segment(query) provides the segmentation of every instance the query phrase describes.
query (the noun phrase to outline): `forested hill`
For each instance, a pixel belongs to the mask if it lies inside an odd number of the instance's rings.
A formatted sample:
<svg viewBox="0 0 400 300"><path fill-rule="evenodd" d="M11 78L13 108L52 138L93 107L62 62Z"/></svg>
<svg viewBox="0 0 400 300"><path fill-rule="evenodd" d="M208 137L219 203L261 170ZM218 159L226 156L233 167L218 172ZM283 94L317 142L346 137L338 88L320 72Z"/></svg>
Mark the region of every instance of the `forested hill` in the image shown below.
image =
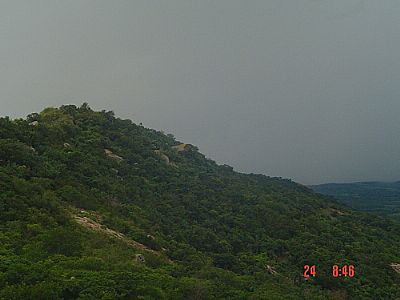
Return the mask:
<svg viewBox="0 0 400 300"><path fill-rule="evenodd" d="M290 181L261 175L236 173L230 166L220 166L200 153L196 147L176 141L173 137L114 117L113 112L95 112L86 103L79 108L72 105L46 109L25 119L0 118L0 299L400 299L400 275L389 265L400 262L400 226L391 221L365 213L353 211L303 186ZM355 265L355 277L333 277L331 271L333 264ZM302 277L304 264L317 265L317 275L306 280Z"/></svg>
<svg viewBox="0 0 400 300"><path fill-rule="evenodd" d="M312 189L319 193L331 196L355 209L373 212L390 217L400 223L400 182L357 182L355 183L331 183L311 186Z"/></svg>

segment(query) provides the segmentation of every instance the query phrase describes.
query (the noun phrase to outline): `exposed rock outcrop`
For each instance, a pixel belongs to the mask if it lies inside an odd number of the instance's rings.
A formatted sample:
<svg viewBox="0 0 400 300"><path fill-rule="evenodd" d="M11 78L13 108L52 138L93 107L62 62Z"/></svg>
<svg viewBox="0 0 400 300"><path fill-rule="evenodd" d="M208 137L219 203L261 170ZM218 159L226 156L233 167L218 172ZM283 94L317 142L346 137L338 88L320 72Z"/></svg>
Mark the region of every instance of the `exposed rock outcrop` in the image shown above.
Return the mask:
<svg viewBox="0 0 400 300"><path fill-rule="evenodd" d="M104 149L106 156L115 161L119 163L123 161L125 160L122 157L115 154L110 150L108 149Z"/></svg>
<svg viewBox="0 0 400 300"><path fill-rule="evenodd" d="M273 275L279 274L278 273L277 271L273 269L274 268L269 265L266 265L266 268L267 272Z"/></svg>
<svg viewBox="0 0 400 300"><path fill-rule="evenodd" d="M392 263L391 262L390 267L394 268L392 269L398 273L400 273L400 264L398 263Z"/></svg>
<svg viewBox="0 0 400 300"><path fill-rule="evenodd" d="M145 257L141 254L136 254L135 258L136 262L143 263L145 263Z"/></svg>
<svg viewBox="0 0 400 300"><path fill-rule="evenodd" d="M155 153L160 156L161 159L168 165L170 164L170 160L168 156L164 154L159 150L154 150Z"/></svg>
<svg viewBox="0 0 400 300"><path fill-rule="evenodd" d="M127 244L137 249L143 250L149 252L150 252L156 255L160 255L160 253L151 249L144 245L127 237L123 234L114 230L110 229L86 216L79 216L75 215L74 218L75 221L82 226L95 231L101 232L107 235L112 237L123 241Z"/></svg>
<svg viewBox="0 0 400 300"><path fill-rule="evenodd" d="M32 121L34 122L30 122L29 125L30 126L38 126L39 124L39 122L37 121Z"/></svg>
<svg viewBox="0 0 400 300"><path fill-rule="evenodd" d="M183 143L181 144L170 147L173 149L177 151L177 152L181 152L187 150L186 147L187 149L188 144Z"/></svg>

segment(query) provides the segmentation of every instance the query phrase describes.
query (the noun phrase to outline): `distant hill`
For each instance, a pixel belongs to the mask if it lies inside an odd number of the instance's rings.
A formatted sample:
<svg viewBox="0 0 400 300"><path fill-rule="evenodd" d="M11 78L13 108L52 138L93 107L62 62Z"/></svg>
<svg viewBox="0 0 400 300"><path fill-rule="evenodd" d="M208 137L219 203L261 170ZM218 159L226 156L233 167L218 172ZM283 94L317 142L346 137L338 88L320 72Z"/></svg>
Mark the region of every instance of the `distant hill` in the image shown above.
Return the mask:
<svg viewBox="0 0 400 300"><path fill-rule="evenodd" d="M339 183L332 183L310 186L313 190L319 193L331 196L355 209L373 212L390 217L400 222L400 181L396 182L367 182L347 183L343 184Z"/></svg>
<svg viewBox="0 0 400 300"><path fill-rule="evenodd" d="M261 175L237 173L228 165L219 165L206 157L194 146L177 141L173 136L115 117L111 111L93 111L86 103L79 107L72 105L45 109L21 119L0 118L0 299L284 299L400 299L400 225L385 218L353 210L296 182ZM332 277L332 266L337 264L355 266L355 277ZM305 264L316 265L316 276L305 280L303 273Z"/></svg>

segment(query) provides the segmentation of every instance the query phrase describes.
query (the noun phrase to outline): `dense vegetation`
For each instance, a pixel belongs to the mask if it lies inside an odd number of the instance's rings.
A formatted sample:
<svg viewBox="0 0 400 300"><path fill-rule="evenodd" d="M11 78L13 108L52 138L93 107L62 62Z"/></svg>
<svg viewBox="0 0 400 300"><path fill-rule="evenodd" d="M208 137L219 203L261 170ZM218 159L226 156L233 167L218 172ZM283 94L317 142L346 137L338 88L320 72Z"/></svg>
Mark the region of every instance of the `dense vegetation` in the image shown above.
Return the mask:
<svg viewBox="0 0 400 300"><path fill-rule="evenodd" d="M319 193L331 196L343 203L355 209L372 212L389 217L400 223L400 182L359 182L357 183L344 183L346 184L333 183L311 186L312 189Z"/></svg>
<svg viewBox="0 0 400 300"><path fill-rule="evenodd" d="M84 103L80 108L72 105L46 109L39 114L31 114L25 119L0 118L0 299L348 299L398 299L400 295L399 275L389 265L400 260L400 245L399 224L361 212L354 212L306 187L287 180L260 175L236 173L230 166L221 166L206 158L192 145L173 147L180 144L173 137L115 117L112 112L94 112ZM332 278L331 267L336 264L353 264L356 268L356 277ZM305 281L302 275L304 264L317 265L317 276ZM139 252L144 256L145 262L136 259Z"/></svg>

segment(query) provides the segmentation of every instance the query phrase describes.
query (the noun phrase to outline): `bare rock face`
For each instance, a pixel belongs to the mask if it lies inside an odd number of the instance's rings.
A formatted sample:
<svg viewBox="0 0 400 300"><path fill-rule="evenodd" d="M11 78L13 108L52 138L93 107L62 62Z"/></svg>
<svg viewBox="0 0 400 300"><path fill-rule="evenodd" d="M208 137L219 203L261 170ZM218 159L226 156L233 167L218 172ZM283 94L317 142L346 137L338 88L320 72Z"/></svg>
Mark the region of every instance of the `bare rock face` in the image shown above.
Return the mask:
<svg viewBox="0 0 400 300"><path fill-rule="evenodd" d="M269 265L266 265L266 268L267 272L273 275L275 275L279 273L275 270L274 269L274 268Z"/></svg>
<svg viewBox="0 0 400 300"><path fill-rule="evenodd" d="M155 237L149 234L146 236L146 237L152 240L155 240Z"/></svg>
<svg viewBox="0 0 400 300"><path fill-rule="evenodd" d="M168 166L170 163L170 161L168 156L164 154L159 150L154 150L155 153L160 156L160 157Z"/></svg>
<svg viewBox="0 0 400 300"><path fill-rule="evenodd" d="M164 154L161 154L160 156L163 161L168 165L170 164L170 161L168 156Z"/></svg>
<svg viewBox="0 0 400 300"><path fill-rule="evenodd" d="M170 147L173 149L177 151L177 152L181 152L186 150L187 144L184 143Z"/></svg>
<svg viewBox="0 0 400 300"><path fill-rule="evenodd" d="M135 258L136 262L143 263L145 263L145 257L141 254L136 254L136 257Z"/></svg>
<svg viewBox="0 0 400 300"><path fill-rule="evenodd" d="M115 154L110 150L108 149L104 149L106 156L109 157L109 158L114 160L119 163L123 161L124 159L122 157Z"/></svg>
<svg viewBox="0 0 400 300"><path fill-rule="evenodd" d="M394 268L392 269L398 273L400 273L400 264L398 263L392 263L391 262L390 267Z"/></svg>
<svg viewBox="0 0 400 300"><path fill-rule="evenodd" d="M39 122L37 121L32 121L34 122L30 122L29 125L30 126L38 126L39 124Z"/></svg>

